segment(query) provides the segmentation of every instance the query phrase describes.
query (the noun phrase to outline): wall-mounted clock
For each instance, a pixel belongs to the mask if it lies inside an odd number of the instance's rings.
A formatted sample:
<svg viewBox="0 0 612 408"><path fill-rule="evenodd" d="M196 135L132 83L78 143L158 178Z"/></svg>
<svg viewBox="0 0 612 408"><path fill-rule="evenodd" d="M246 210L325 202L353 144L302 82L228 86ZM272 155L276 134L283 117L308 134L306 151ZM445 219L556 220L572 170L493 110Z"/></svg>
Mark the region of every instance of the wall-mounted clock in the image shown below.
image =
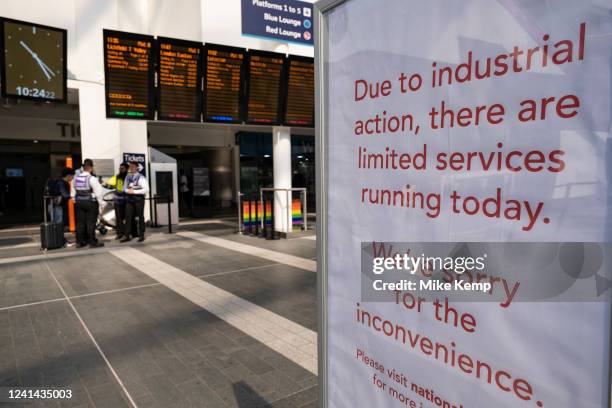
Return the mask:
<svg viewBox="0 0 612 408"><path fill-rule="evenodd" d="M67 30L45 26L37 24L6 19L0 19L0 34L0 60L2 68L1 82L2 96L60 102L66 102L67 72Z"/></svg>

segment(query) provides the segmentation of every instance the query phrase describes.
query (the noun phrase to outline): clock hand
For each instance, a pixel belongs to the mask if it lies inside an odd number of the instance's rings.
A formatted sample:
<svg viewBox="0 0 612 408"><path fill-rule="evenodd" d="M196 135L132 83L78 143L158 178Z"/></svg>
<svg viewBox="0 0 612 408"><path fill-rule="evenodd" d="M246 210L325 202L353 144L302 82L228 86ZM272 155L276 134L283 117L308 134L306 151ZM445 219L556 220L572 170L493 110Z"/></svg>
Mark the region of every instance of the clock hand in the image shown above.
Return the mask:
<svg viewBox="0 0 612 408"><path fill-rule="evenodd" d="M51 77L43 65L42 61L37 57L35 57L35 59L41 69L46 77L47 77L48 81L52 80L51 79Z"/></svg>
<svg viewBox="0 0 612 408"><path fill-rule="evenodd" d="M36 58L36 54L22 41L20 41L20 43L22 46L24 48L31 54L33 58Z"/></svg>
<svg viewBox="0 0 612 408"><path fill-rule="evenodd" d="M52 69L47 66L40 58L40 57L36 56L38 57L36 57L40 64L47 70L50 75L54 77L55 75L55 74Z"/></svg>
<svg viewBox="0 0 612 408"><path fill-rule="evenodd" d="M33 58L37 63L49 81L51 80L51 76L50 77L49 72L55 77L55 73L51 70L49 68L38 56L38 55L31 50L25 43L24 41L20 41L20 43L24 49L30 53Z"/></svg>

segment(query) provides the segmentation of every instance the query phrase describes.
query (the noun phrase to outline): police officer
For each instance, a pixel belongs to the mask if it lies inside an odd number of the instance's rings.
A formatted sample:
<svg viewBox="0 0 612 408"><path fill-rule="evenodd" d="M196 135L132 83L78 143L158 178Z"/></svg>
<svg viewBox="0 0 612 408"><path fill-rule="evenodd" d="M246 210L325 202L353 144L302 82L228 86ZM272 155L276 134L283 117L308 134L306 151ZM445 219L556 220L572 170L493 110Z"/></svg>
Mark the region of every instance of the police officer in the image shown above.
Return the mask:
<svg viewBox="0 0 612 408"><path fill-rule="evenodd" d="M115 215L115 220L116 239L122 239L124 235L126 216L126 194L123 187L127 176L129 167L128 163L121 163L119 169L119 173L109 179L106 183L107 186L115 190L114 193L114 198L113 202Z"/></svg>
<svg viewBox="0 0 612 408"><path fill-rule="evenodd" d="M123 239L119 242L127 242L131 240L131 227L136 217L138 218L138 242L144 241L145 237L145 230L144 209L145 199L146 195L149 191L148 183L146 179L138 170L138 161L131 161L129 164L129 172L125 180L123 185L126 196L126 219Z"/></svg>
<svg viewBox="0 0 612 408"><path fill-rule="evenodd" d="M76 235L77 247L83 247L87 245L93 248L104 246L104 243L98 243L95 236L96 224L100 210L105 204L103 197L104 191L97 178L93 175L93 163L91 159L86 159L83 163L83 170L74 178L71 189L71 196L74 198L77 216L76 223Z"/></svg>

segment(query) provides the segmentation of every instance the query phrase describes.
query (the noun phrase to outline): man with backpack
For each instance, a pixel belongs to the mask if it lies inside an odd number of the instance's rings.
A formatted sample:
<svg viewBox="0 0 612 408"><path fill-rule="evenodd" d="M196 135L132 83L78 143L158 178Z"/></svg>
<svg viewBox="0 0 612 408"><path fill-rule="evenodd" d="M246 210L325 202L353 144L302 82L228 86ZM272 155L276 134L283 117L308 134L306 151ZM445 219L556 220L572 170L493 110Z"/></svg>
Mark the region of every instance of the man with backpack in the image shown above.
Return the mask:
<svg viewBox="0 0 612 408"><path fill-rule="evenodd" d="M66 226L67 203L70 198L70 184L74 176L74 170L67 168L63 168L60 179L52 179L48 181L46 194L49 198L47 205L47 207L51 221L57 224L62 224L62 228Z"/></svg>

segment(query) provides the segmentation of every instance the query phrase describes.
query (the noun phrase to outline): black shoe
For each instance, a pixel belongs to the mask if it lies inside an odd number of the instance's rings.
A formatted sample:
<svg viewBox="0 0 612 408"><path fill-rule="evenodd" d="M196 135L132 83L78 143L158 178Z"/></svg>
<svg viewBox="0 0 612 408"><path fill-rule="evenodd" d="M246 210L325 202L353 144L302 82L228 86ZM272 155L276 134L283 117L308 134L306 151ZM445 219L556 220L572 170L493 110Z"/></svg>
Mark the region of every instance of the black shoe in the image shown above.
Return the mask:
<svg viewBox="0 0 612 408"><path fill-rule="evenodd" d="M131 241L131 237L127 236L123 237L120 241L120 243L125 243Z"/></svg>
<svg viewBox="0 0 612 408"><path fill-rule="evenodd" d="M104 247L105 244L100 242L97 242L89 244L90 249L91 248L95 248Z"/></svg>
<svg viewBox="0 0 612 408"><path fill-rule="evenodd" d="M87 246L87 244L85 243L79 243L75 246L78 248L82 248Z"/></svg>
<svg viewBox="0 0 612 408"><path fill-rule="evenodd" d="M139 237L137 241L138 242L143 242L145 239L145 237Z"/></svg>

